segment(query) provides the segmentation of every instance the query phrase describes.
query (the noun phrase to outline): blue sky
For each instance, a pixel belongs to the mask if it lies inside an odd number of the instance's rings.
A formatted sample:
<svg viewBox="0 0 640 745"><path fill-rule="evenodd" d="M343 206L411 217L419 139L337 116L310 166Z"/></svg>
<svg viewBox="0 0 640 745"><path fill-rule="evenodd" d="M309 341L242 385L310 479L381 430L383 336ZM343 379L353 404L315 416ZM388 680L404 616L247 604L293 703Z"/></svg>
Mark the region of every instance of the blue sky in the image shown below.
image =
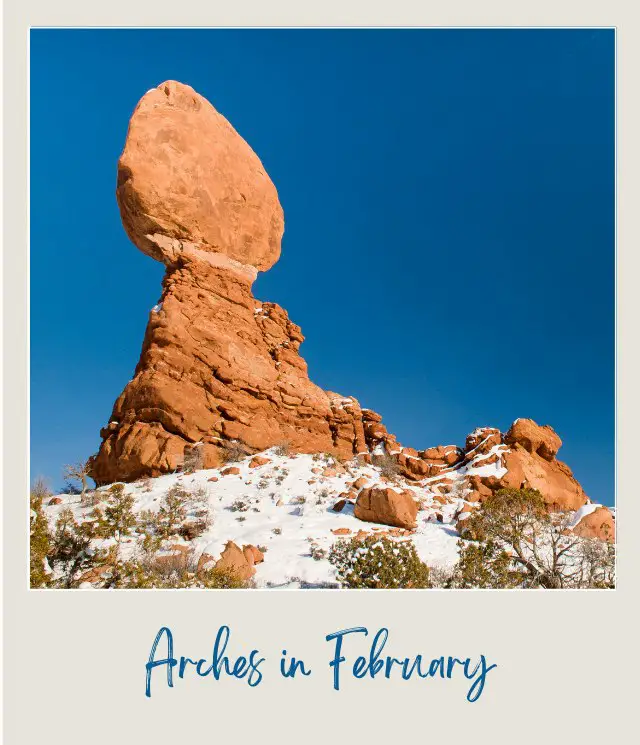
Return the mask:
<svg viewBox="0 0 640 745"><path fill-rule="evenodd" d="M170 78L190 84L224 114L258 154L277 187L285 214L282 260L253 285L257 298L280 303L307 336L302 348L313 381L376 409L404 445L418 447L463 442L466 434L481 424L506 429L517 416L553 425L565 443L560 453L593 499L612 505L614 494L614 31L580 30L34 30L31 39L31 471L60 486L62 464L88 457L100 444L99 432L137 363L149 311L160 295L162 266L138 252L122 230L114 194L117 162L133 107L147 90Z"/></svg>

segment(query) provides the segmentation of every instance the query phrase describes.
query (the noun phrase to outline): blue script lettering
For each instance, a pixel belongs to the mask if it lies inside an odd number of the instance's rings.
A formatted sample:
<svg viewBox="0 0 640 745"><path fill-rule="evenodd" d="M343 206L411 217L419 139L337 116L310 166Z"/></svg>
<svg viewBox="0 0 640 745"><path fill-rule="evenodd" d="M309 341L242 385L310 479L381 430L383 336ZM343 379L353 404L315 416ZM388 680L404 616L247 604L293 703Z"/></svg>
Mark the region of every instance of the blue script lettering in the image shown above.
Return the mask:
<svg viewBox="0 0 640 745"><path fill-rule="evenodd" d="M282 676L286 678L294 678L299 670L303 676L307 676L311 675L311 670L306 670L303 661L297 659L293 655L290 660L287 660L287 651L283 649L280 665L280 671Z"/></svg>
<svg viewBox="0 0 640 745"><path fill-rule="evenodd" d="M259 667L264 662L264 658L258 657L258 650L252 650L248 658L244 656L238 656L233 662L226 654L226 650L230 636L230 629L226 626L221 626L217 633L213 648L211 662L202 658L196 660L183 656L178 659L174 656L174 645L172 631L167 627L162 627L156 636L150 651L149 659L146 665L146 684L145 693L147 697L151 697L151 680L153 669L162 666L166 666L168 687L173 687L173 668L178 666L178 677L183 679L189 666L193 666L197 675L201 677L212 675L215 680L219 680L223 675L240 679L246 678L249 687L255 687L261 683L263 677ZM167 648L165 657L156 659L158 646L163 637L166 637Z"/></svg>
<svg viewBox="0 0 640 745"><path fill-rule="evenodd" d="M484 691L487 675L497 664L488 665L485 655L480 655L479 661L475 665L470 658L461 659L451 656L426 660L419 654L413 657L398 658L383 654L389 635L388 629L383 627L373 636L367 656L358 656L352 666L351 671L354 678L361 679L368 675L373 678L382 673L389 680L397 667L402 680L410 680L414 675L422 679L430 678L451 679L458 667L466 679L472 681L466 697L469 702L476 702ZM368 629L364 627L356 627L338 631L326 636L326 642L335 641L333 657L329 664L333 671L333 688L340 691L340 675L343 664L347 661L342 651L345 637L352 634L363 634L368 637Z"/></svg>

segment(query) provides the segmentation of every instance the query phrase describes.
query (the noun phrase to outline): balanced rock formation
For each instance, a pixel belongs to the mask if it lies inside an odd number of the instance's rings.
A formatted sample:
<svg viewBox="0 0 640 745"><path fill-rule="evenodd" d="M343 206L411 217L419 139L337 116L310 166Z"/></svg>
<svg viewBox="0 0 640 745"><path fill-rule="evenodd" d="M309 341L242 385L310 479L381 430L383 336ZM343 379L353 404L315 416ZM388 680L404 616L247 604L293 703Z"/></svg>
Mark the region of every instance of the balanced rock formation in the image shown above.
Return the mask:
<svg viewBox="0 0 640 745"><path fill-rule="evenodd" d="M299 348L304 339L300 329L277 304L255 300L251 289L258 272L267 270L279 259L284 220L277 193L257 155L210 103L188 86L170 80L145 94L133 113L118 168L116 196L126 232L139 250L166 265L160 300L150 313L141 354L134 376L115 403L108 425L101 430L102 443L91 463L91 475L98 484L156 476L179 469L187 458L205 468L218 467L231 446L236 453L254 454L282 443L295 452L330 452L343 460L355 457L392 468L409 480L438 482L443 495L464 477L469 501L480 502L500 487L528 485L540 489L549 504L561 509L576 509L588 500L568 467L555 458L562 441L549 427L541 427L530 420L517 420L505 436L498 429L482 428L468 436L464 448L448 445L418 450L401 446L376 412L361 408L356 399L323 390L311 382ZM365 514L364 496L358 509Z"/></svg>
<svg viewBox="0 0 640 745"><path fill-rule="evenodd" d="M333 451L344 457L366 451L361 409L356 400L324 391L309 381L306 364L297 351L304 337L282 308L272 303L259 303L250 290L258 271L267 269L279 258L284 219L275 188L255 153L211 104L186 85L168 81L144 96L133 114L118 169L117 197L125 230L138 248L166 265L162 296L151 312L136 373L116 402L108 426L102 430L103 443L92 465L92 475L99 484L162 474L176 469L193 446L201 447L204 467L219 465L224 442L238 441L251 453L285 441L298 451Z"/></svg>

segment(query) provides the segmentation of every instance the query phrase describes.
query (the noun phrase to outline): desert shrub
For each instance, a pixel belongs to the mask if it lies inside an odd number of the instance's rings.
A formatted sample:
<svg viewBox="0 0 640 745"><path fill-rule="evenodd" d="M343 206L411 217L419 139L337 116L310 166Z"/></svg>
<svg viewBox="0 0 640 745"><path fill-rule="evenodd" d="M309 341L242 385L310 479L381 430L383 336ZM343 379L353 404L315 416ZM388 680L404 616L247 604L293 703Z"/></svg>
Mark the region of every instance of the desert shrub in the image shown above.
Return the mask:
<svg viewBox="0 0 640 745"><path fill-rule="evenodd" d="M186 522L180 527L179 534L181 537L188 541L192 541L202 535L209 528L209 523L204 520L191 520Z"/></svg>
<svg viewBox="0 0 640 745"><path fill-rule="evenodd" d="M200 572L197 579L198 586L207 589L247 589L253 586L250 581L240 579L235 573L224 569L214 567Z"/></svg>
<svg viewBox="0 0 640 745"><path fill-rule="evenodd" d="M162 545L162 538L158 535L151 532L144 532L142 535L138 543L138 554L144 559L149 559L155 555L160 549Z"/></svg>
<svg viewBox="0 0 640 745"><path fill-rule="evenodd" d="M161 501L157 519L158 531L163 538L167 538L172 535L176 535L187 516L187 509L188 493L180 486L176 484L166 492Z"/></svg>
<svg viewBox="0 0 640 745"><path fill-rule="evenodd" d="M173 535L180 535L188 540L192 540L205 532L212 525L212 518L207 491L203 487L189 490L175 483L163 496L158 512L146 511L141 512L138 518L138 528L140 532L159 536L164 539L168 538Z"/></svg>
<svg viewBox="0 0 640 745"><path fill-rule="evenodd" d="M575 582L576 586L599 589L615 589L615 557L616 553L614 544L593 538L581 538L580 543L580 554L579 573Z"/></svg>
<svg viewBox="0 0 640 745"><path fill-rule="evenodd" d="M202 446L197 444L192 447L185 447L182 468L183 472L187 474L191 474L203 468L204 460L204 456Z"/></svg>
<svg viewBox="0 0 640 745"><path fill-rule="evenodd" d="M412 541L396 541L385 536L370 535L361 540L355 537L347 540L339 540L333 546L329 554L329 561L336 566L336 578L341 587L363 589L363 588L376 589L425 588L430 587L429 568L420 559Z"/></svg>
<svg viewBox="0 0 640 745"><path fill-rule="evenodd" d="M317 543L312 543L310 547L310 555L315 561L319 561L323 559L327 558L327 553L326 549L321 548Z"/></svg>
<svg viewBox="0 0 640 745"><path fill-rule="evenodd" d="M239 579L236 574L228 570L214 567L197 572L197 561L193 551L186 557L177 555L174 561L158 561L158 555L153 553L137 557L127 562L123 565L119 582L120 587L132 589L186 589L190 588L213 589L246 589L253 586L250 582Z"/></svg>
<svg viewBox="0 0 640 745"><path fill-rule="evenodd" d="M290 457L292 453L292 448L291 443L287 440L283 440L274 447L274 453L279 456L286 457Z"/></svg>
<svg viewBox="0 0 640 745"><path fill-rule="evenodd" d="M220 446L222 462L226 464L230 463L234 463L246 457L247 453L246 447L239 442L234 440L235 441L226 441Z"/></svg>
<svg viewBox="0 0 640 745"><path fill-rule="evenodd" d="M46 587L51 577L47 571L47 559L50 549L50 536L48 522L42 510L42 501L50 496L49 491L44 482L38 480L32 488L30 496L30 587L35 588Z"/></svg>
<svg viewBox="0 0 640 745"><path fill-rule="evenodd" d="M91 506L96 506L103 499L103 495L97 490L89 490L82 494L81 495L81 504L86 507Z"/></svg>
<svg viewBox="0 0 640 745"><path fill-rule="evenodd" d="M249 510L250 504L248 500L241 498L237 498L229 507L230 511L235 512L245 512Z"/></svg>
<svg viewBox="0 0 640 745"><path fill-rule="evenodd" d="M397 460L387 453L381 455L375 456L374 463L380 471L381 475L390 480L396 480L400 474L401 470Z"/></svg>
<svg viewBox="0 0 640 745"><path fill-rule="evenodd" d="M159 535L158 512L151 510L141 510L137 516L137 522L136 529L138 533L149 535Z"/></svg>
<svg viewBox="0 0 640 745"><path fill-rule="evenodd" d="M483 502L482 509L474 513L461 524L462 539L473 539L475 544L460 543L460 561L456 573L456 581L463 587L511 587L556 589L567 588L612 587L615 583L614 569L615 547L574 535L569 529L570 513L551 513L541 494L535 489L500 489Z"/></svg>
<svg viewBox="0 0 640 745"><path fill-rule="evenodd" d="M102 554L91 549L91 536L77 523L71 510L67 508L62 510L59 514L50 543L48 558L50 566L59 574L54 583L55 586L66 588L74 587L79 574L94 566L96 562L100 560Z"/></svg>
<svg viewBox="0 0 640 745"><path fill-rule="evenodd" d="M454 586L454 569L450 567L437 564L429 566L429 576L430 586L433 588L448 589Z"/></svg>
<svg viewBox="0 0 640 745"><path fill-rule="evenodd" d="M106 539L114 539L118 547L123 538L131 534L136 524L136 518L133 512L133 506L135 502L134 494L127 494L123 484L117 483L108 488L106 504L96 507L93 513L96 536Z"/></svg>
<svg viewBox="0 0 640 745"><path fill-rule="evenodd" d="M208 530L213 523L213 516L210 505L209 499L209 495L206 489L202 487L198 487L188 492L186 499L186 506L188 514L188 521L184 529L192 536L188 540L198 537Z"/></svg>
<svg viewBox="0 0 640 745"><path fill-rule="evenodd" d="M42 477L38 477L33 483L30 490L30 496L31 500L40 500L41 503L50 498L52 494L45 479Z"/></svg>

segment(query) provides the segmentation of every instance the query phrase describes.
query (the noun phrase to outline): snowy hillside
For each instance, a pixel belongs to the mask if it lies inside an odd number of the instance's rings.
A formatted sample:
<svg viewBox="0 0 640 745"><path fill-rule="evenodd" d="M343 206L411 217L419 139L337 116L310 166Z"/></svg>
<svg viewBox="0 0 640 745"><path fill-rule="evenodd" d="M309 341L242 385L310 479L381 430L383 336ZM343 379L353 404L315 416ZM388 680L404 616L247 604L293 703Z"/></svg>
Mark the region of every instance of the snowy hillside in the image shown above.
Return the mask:
<svg viewBox="0 0 640 745"><path fill-rule="evenodd" d="M457 521L471 512L471 505L464 500L469 475L502 475L500 455L505 445L498 445L465 465L426 479L419 484L411 483L395 475L385 475L379 467L356 462L341 464L328 455L279 454L276 448L215 469L197 471L192 474L173 474L126 484L125 491L135 497L133 511L138 514L145 510L157 512L164 496L176 484L187 493L198 493L207 501L212 524L200 535L190 541L176 535L164 541L160 552L167 556L191 549L196 557L205 554L216 561L229 540L240 546L252 545L264 552L264 560L255 567L254 585L261 588L335 587L335 569L326 556L333 543L343 536L385 533L399 540L412 540L421 559L430 566L451 567L457 560ZM411 531L363 521L354 516L354 501L359 489L372 486L410 491L419 505L416 529ZM79 524L90 518L95 505L83 505L79 496L62 494L43 507L52 530L61 511L70 508ZM140 538L134 533L121 542L122 558L134 558ZM106 499L109 487L102 487L94 496L94 504ZM109 542L95 540L96 547L105 547ZM340 511L333 509L346 499ZM81 586L92 587L87 580Z"/></svg>

